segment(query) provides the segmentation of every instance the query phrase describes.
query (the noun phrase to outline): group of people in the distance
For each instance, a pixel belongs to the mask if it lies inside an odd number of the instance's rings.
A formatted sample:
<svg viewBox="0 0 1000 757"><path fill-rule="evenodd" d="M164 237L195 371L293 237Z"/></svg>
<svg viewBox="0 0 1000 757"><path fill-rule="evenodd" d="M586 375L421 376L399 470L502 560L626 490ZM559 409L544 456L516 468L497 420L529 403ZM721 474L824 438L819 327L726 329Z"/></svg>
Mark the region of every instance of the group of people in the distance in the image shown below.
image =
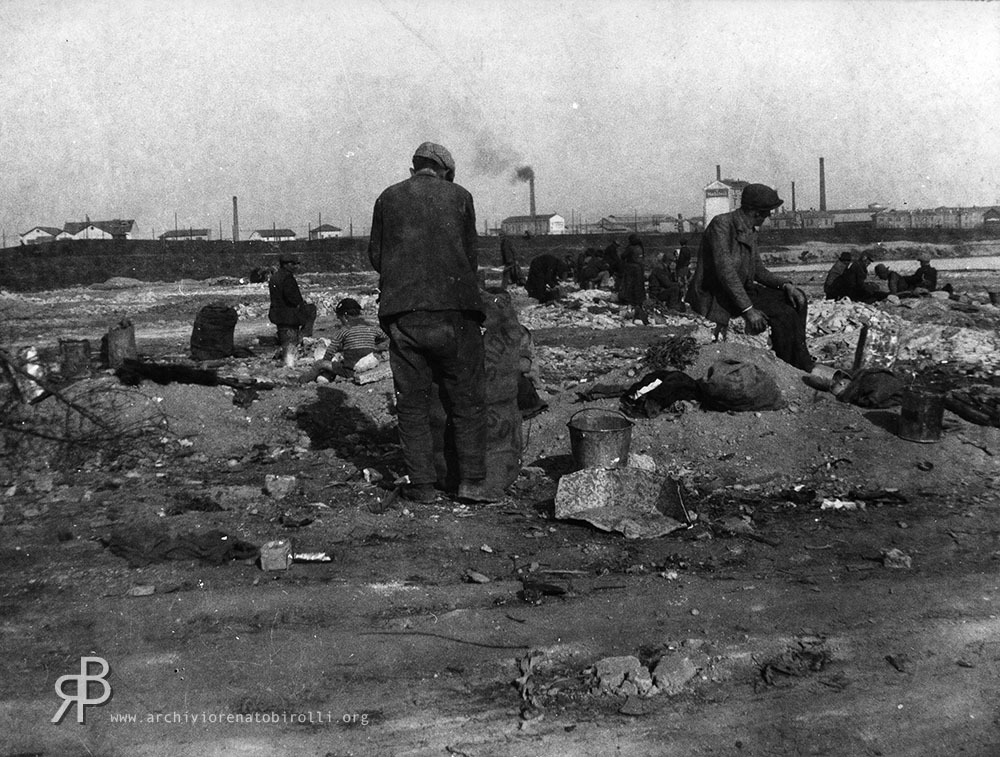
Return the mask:
<svg viewBox="0 0 1000 757"><path fill-rule="evenodd" d="M647 276L645 247L640 235L631 233L623 249L619 240L614 239L604 248L588 247L574 257L568 254L562 257L548 253L537 256L530 263L527 278L523 283L529 296L542 303L558 300L561 296L561 283L572 280L582 289L614 289L619 303L630 306L631 319L648 323L647 300L678 311L685 311L684 292L690 280L691 251L685 239L681 239L679 247L670 249L658 255ZM512 244L508 236L501 239L501 260L513 259ZM521 283L517 278L504 275L503 284Z"/></svg>
<svg viewBox="0 0 1000 757"><path fill-rule="evenodd" d="M747 332L756 335L770 328L772 349L781 360L809 372L815 363L805 344L807 298L802 290L768 270L761 260L757 247L759 229L772 212L783 204L775 190L763 184L750 184L743 190L740 208L714 217L703 234L693 272L691 251L683 239L679 248L661 254L646 279L644 269L645 248L638 234L629 234L627 247L619 254L619 245L614 241L602 251L586 249L575 262L546 253L532 260L525 286L529 295L542 303L560 298L559 282L575 276L581 288L606 286L613 280L619 303L631 306L630 319L649 323L645 308L648 298L683 312L687 307L717 324L717 333L724 333L733 317L744 320Z"/></svg>
<svg viewBox="0 0 1000 757"><path fill-rule="evenodd" d="M890 294L904 297L924 295L938 290L938 272L931 264L931 255L922 251L917 257L920 266L910 275L902 275L882 263L875 264L874 271L877 281L869 280L869 267L874 261L873 253L866 249L855 258L850 252L843 252L828 272L822 288L827 299L848 299L858 302L872 303L886 299ZM939 289L952 294L953 288L949 283Z"/></svg>

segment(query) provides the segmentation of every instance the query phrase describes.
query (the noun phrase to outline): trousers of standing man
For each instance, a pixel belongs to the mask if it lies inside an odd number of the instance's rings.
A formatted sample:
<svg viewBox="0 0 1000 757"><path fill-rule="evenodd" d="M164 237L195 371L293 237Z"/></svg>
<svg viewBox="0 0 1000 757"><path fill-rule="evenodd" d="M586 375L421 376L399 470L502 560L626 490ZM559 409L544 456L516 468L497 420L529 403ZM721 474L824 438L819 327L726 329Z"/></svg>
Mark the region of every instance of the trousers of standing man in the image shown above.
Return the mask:
<svg viewBox="0 0 1000 757"><path fill-rule="evenodd" d="M783 291L755 285L751 285L746 288L754 307L765 314L770 325L772 350L778 358L804 371L811 371L815 362L808 351L805 334L806 330L807 307L803 306L801 310L797 309L791 304Z"/></svg>
<svg viewBox="0 0 1000 757"><path fill-rule="evenodd" d="M483 344L480 313L454 310L408 312L393 318L387 322L387 331L390 337L389 358L395 386L398 429L405 463L411 484L431 484L436 482L435 451L431 419L432 393L435 383L444 389L443 395L449 405L444 408L452 420L459 470L463 479L480 480L486 477L485 451L486 437L485 399L483 395Z"/></svg>

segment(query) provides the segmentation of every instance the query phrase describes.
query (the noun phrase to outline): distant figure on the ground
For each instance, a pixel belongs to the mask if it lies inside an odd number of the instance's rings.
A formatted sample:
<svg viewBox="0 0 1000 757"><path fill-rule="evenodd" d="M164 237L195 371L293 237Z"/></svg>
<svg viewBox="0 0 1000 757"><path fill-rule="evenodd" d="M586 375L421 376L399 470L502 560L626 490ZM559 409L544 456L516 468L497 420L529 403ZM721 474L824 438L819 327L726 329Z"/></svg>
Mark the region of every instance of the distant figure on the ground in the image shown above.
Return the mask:
<svg viewBox="0 0 1000 757"><path fill-rule="evenodd" d="M759 228L783 202L772 188L762 184L748 184L743 191L740 209L714 217L702 237L699 253L687 298L694 310L725 329L732 317L743 317L748 334L760 334L770 326L772 348L778 358L804 371L810 371L815 363L805 343L805 329L807 313L807 298L802 290L771 272L763 265L757 247Z"/></svg>
<svg viewBox="0 0 1000 757"><path fill-rule="evenodd" d="M398 428L408 482L400 493L407 499L423 502L435 501L437 474L431 414L431 393L435 382L440 388L443 405L453 429L459 476L458 499L488 502L483 483L486 477L486 417L484 391L484 346L481 328L485 312L479 289L476 219L472 194L454 182L455 164L450 152L440 145L425 141L414 152L410 178L386 188L375 202L368 253L370 262L379 275L380 299L378 319L389 336L390 363L394 382Z"/></svg>
<svg viewBox="0 0 1000 757"><path fill-rule="evenodd" d="M645 255L643 243L638 235L634 233L628 236L628 244L621 257L620 266L620 276L618 286L618 302L632 306L631 320L640 320L648 326L648 317L644 309L646 297L645 272L644 259Z"/></svg>
<svg viewBox="0 0 1000 757"><path fill-rule="evenodd" d="M823 287L824 294L827 299L835 300L845 297L847 293L846 280L844 276L853 259L850 252L844 251L840 255L827 274Z"/></svg>
<svg viewBox="0 0 1000 757"><path fill-rule="evenodd" d="M648 290L650 299L674 310L684 310L682 295L683 290L677 272L677 265L670 252L663 252L650 272L648 280Z"/></svg>
<svg viewBox="0 0 1000 757"><path fill-rule="evenodd" d="M884 264L879 263L875 266L874 271L878 279L886 282L889 294L898 295L910 291L910 288L903 276L889 268Z"/></svg>
<svg viewBox="0 0 1000 757"><path fill-rule="evenodd" d="M916 257L920 265L914 273L904 277L911 290L923 289L929 292L937 290L938 274L937 270L931 265L931 257L927 252L922 252Z"/></svg>
<svg viewBox="0 0 1000 757"><path fill-rule="evenodd" d="M682 291L685 291L689 283L691 274L690 266L692 257L691 251L686 238L681 238L676 257L676 271L677 279Z"/></svg>
<svg viewBox="0 0 1000 757"><path fill-rule="evenodd" d="M602 288L608 285L610 277L608 265L600 251L594 248L586 248L580 256L577 266L577 282L581 289Z"/></svg>
<svg viewBox="0 0 1000 757"><path fill-rule="evenodd" d="M517 260L516 248L511 237L501 231L500 249L501 263L503 268L501 276L501 288L505 289L511 284L519 286L523 284Z"/></svg>
<svg viewBox="0 0 1000 757"><path fill-rule="evenodd" d="M620 242L613 238L608 246L603 249L603 256L608 266L609 275L617 280L620 272Z"/></svg>
<svg viewBox="0 0 1000 757"><path fill-rule="evenodd" d="M268 282L270 305L268 315L269 319L277 328L277 336L283 362L286 367L291 368L295 366L297 346L303 336L311 336L317 313L317 305L305 302L295 277L300 261L298 257L289 253L281 253L279 257L279 267L271 276Z"/></svg>
<svg viewBox="0 0 1000 757"><path fill-rule="evenodd" d="M844 285L844 296L855 302L872 303L885 299L887 293L879 290L872 282L868 281L868 267L874 261L871 252L864 251L859 256L848 268L842 278Z"/></svg>
<svg viewBox="0 0 1000 757"><path fill-rule="evenodd" d="M525 285L528 295L541 303L556 301L561 297L561 291L559 285L561 279L566 278L569 272L565 262L556 256L548 253L544 253L532 259Z"/></svg>

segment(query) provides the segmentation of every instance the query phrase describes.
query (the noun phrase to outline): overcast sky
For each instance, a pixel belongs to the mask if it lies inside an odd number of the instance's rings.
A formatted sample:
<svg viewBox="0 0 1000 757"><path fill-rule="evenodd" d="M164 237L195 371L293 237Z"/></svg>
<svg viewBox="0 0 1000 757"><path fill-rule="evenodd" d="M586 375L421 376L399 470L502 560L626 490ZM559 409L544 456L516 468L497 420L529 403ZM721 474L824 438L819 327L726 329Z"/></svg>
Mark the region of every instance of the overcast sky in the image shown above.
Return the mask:
<svg viewBox="0 0 1000 757"><path fill-rule="evenodd" d="M723 177L774 184L789 204L793 180L798 208L818 207L818 158L825 157L828 208L859 207L876 201L896 208L1000 204L1000 2L803 0L674 2L670 0L205 0L187 1L2 0L0 11L2 109L0 113L0 223L8 241L32 227L77 220L136 219L141 238L178 226L208 227L231 237L233 195L239 197L241 235L277 224L303 234L321 221L367 233L373 201L384 187L407 177L411 153L424 139L443 143L457 158L457 181L474 193L480 226L528 211L528 186L513 179L516 168L531 165L536 175L537 212L593 221L612 213L701 215L703 190L721 164Z"/></svg>

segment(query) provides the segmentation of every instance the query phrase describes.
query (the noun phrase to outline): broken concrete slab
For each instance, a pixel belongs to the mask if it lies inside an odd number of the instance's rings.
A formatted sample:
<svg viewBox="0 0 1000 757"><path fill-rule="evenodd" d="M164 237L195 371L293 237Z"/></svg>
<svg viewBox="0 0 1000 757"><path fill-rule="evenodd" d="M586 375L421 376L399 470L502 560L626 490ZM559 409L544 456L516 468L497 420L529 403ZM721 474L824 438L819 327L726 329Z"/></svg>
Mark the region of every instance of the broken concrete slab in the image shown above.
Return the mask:
<svg viewBox="0 0 1000 757"><path fill-rule="evenodd" d="M605 658L595 663L591 670L592 674L593 689L600 693L616 695L633 696L644 696L653 693L653 681L648 669L635 656L621 656Z"/></svg>
<svg viewBox="0 0 1000 757"><path fill-rule="evenodd" d="M653 670L652 677L655 684L660 691L672 695L680 693L686 683L697 674L698 669L688 656L669 655L662 657Z"/></svg>
<svg viewBox="0 0 1000 757"><path fill-rule="evenodd" d="M686 526L688 517L684 506L679 482L675 479L652 472L635 468L607 469L590 468L560 477L555 500L555 518L560 519L583 520L601 530L621 533L627 538L657 538Z"/></svg>

